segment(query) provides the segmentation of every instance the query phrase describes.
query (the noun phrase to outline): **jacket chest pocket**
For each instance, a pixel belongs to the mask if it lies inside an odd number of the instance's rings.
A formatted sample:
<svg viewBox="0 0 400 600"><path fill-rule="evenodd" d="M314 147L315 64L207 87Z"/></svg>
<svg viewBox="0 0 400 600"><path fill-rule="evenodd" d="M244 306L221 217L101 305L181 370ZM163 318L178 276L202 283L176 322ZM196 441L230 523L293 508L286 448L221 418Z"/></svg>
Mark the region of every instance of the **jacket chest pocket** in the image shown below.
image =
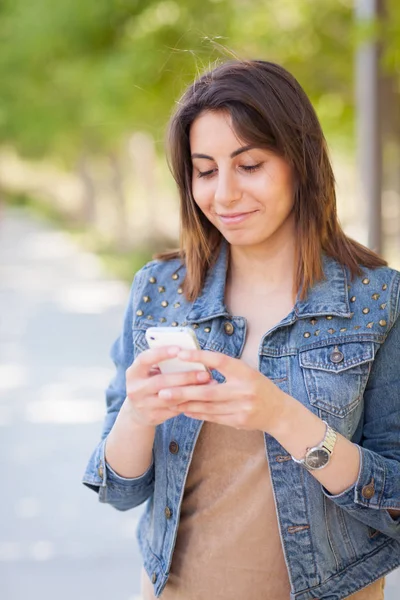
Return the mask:
<svg viewBox="0 0 400 600"><path fill-rule="evenodd" d="M300 352L300 363L310 403L314 406L342 418L355 409L362 399L374 357L374 344L370 342L350 342L346 343L325 346Z"/></svg>

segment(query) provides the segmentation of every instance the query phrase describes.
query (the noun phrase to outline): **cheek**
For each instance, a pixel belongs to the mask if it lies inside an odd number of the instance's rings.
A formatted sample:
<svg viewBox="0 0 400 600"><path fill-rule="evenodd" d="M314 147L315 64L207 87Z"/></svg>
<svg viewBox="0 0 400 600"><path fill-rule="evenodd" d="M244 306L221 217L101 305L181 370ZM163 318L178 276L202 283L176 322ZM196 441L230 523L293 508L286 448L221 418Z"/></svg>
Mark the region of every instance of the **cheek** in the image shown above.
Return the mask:
<svg viewBox="0 0 400 600"><path fill-rule="evenodd" d="M279 199L279 203L274 203L276 208L280 212L286 212L292 209L294 202L294 190L292 173L290 168L286 165L275 165L267 175L268 179L268 183L266 187L267 191L266 194L270 200L275 200Z"/></svg>
<svg viewBox="0 0 400 600"><path fill-rule="evenodd" d="M294 179L292 169L285 161L281 161L277 170L277 179L281 188L286 190L287 197L293 198L294 194Z"/></svg>
<svg viewBox="0 0 400 600"><path fill-rule="evenodd" d="M195 201L197 205L203 212L207 212L210 208L210 206L212 199L212 191L209 185L205 185L204 182L192 181L192 194Z"/></svg>

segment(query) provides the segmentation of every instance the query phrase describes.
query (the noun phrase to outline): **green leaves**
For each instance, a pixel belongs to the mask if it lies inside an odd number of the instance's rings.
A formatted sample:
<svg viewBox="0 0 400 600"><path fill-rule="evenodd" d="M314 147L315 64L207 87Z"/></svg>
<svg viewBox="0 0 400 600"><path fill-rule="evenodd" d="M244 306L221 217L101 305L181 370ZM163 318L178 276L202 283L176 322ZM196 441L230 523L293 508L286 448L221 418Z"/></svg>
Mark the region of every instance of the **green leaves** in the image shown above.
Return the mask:
<svg viewBox="0 0 400 600"><path fill-rule="evenodd" d="M316 106L328 134L349 136L353 118L353 76L354 50L361 36L354 23L352 1L325 0L322 4L314 0L202 0L59 0L55 3L48 0L4 0L0 5L0 76L2 84L0 99L0 143L11 143L24 155L35 156L54 153L72 161L85 148L92 152L105 152L117 146L127 133L137 129L148 130L162 144L165 123L184 87L216 60L230 58L230 51L244 57L260 57L282 63L299 79ZM369 26L361 32L362 36L383 34L386 42L384 64L400 81L400 9L397 0L387 0L388 17L383 27Z"/></svg>

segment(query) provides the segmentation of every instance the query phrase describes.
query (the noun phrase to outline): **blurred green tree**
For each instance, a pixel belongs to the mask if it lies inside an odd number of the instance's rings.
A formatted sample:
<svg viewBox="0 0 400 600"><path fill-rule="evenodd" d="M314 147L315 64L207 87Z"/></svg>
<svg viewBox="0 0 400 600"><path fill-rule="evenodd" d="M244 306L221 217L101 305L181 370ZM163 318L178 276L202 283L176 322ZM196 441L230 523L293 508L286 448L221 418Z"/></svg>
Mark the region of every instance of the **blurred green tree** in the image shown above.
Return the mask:
<svg viewBox="0 0 400 600"><path fill-rule="evenodd" d="M139 129L147 130L158 140L162 140L162 131L174 102L185 85L211 62L225 56L224 48L233 49L241 56L263 57L281 62L297 76L311 97L327 130L348 138L353 116L353 55L357 37L353 19L353 3L349 0L327 0L322 4L314 0L205 0L199 4L196 0L60 0L56 3L45 0L4 0L0 5L0 38L3 50L0 55L0 74L2 85L0 100L0 141L12 143L25 156L40 156L51 153L72 161L82 152L96 153L113 149L128 132ZM388 19L384 31L386 45L385 64L399 79L400 9L397 0L387 0Z"/></svg>
<svg viewBox="0 0 400 600"><path fill-rule="evenodd" d="M134 131L146 131L152 135L158 147L162 149L165 125L175 102L184 88L194 77L214 63L236 53L241 57L256 57L277 61L294 73L312 99L328 137L343 145L353 146L354 96L353 87L354 53L357 43L367 36L380 35L385 44L383 64L390 73L398 99L400 91L400 6L397 0L386 0L386 18L382 27L370 26L359 31L353 21L353 0L230 0L96 0L29 0L0 0L0 81L0 145L10 145L27 158L53 157L77 168L86 190L84 220L95 220L96 193L90 160L95 156L108 156L116 198L120 206L124 206L123 189L120 184L118 154L119 148Z"/></svg>
<svg viewBox="0 0 400 600"><path fill-rule="evenodd" d="M174 97L182 85L182 80L194 74L200 56L214 52L212 48L204 46L205 31L218 33L226 31L228 8L226 2L215 3L209 0L202 3L166 1L127 2L122 0L61 0L54 4L47 0L34 0L30 3L20 0L5 0L0 6L0 37L3 49L0 58L0 75L2 83L0 102L0 141L12 143L23 155L36 156L52 153L74 159L82 146L91 153L101 152L114 146L127 132L137 129L147 129L158 138ZM201 21L201 30L196 26Z"/></svg>

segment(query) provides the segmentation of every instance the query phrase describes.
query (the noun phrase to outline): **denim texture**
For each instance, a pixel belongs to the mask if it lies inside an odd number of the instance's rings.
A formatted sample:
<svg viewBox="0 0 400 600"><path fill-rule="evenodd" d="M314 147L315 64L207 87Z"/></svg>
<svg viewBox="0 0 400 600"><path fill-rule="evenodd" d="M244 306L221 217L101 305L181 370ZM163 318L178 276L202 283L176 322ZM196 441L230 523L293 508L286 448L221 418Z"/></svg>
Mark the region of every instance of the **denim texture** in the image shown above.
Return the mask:
<svg viewBox="0 0 400 600"><path fill-rule="evenodd" d="M351 282L347 269L324 255L325 280L313 286L304 302L298 299L289 315L264 335L259 345L259 370L285 392L292 396L358 446L361 460L360 470L355 484L340 494L332 495L301 466L295 463L285 449L270 435L264 434L283 548L291 586L291 600L342 600L400 565L400 518L392 518L386 509L400 509L400 273L390 268L364 269L364 274ZM91 456L82 482L98 492L100 502L108 503L120 510L127 510L147 501L146 508L138 527L138 538L146 571L153 583L156 596L160 596L167 581L179 522L179 514L186 478L202 422L179 415L156 427L152 466L142 476L130 479L120 477L106 464L104 456L105 441L126 395L125 372L138 354L146 348L145 331L150 326L186 325L195 328L201 347L239 358L245 342L246 320L229 314L224 304L227 246L223 244L215 265L208 275L202 293L194 303L188 303L179 289L185 274L185 267L177 260L167 262L153 261L142 268L134 278L120 336L112 346L111 356L116 366L116 373L106 392L107 413L100 442ZM171 454L169 446L172 440L178 444L179 451ZM213 377L223 383L224 376L214 370ZM338 363L336 351L344 355Z"/></svg>

